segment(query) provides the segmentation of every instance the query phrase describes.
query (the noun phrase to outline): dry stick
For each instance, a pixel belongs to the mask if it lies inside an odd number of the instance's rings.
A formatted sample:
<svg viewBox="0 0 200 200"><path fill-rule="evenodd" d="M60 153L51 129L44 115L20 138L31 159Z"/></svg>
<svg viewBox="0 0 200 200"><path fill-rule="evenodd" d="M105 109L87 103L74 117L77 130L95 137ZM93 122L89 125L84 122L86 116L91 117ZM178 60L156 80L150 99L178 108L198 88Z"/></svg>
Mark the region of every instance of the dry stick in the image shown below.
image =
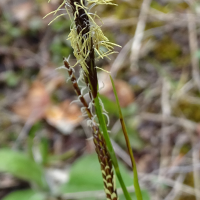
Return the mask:
<svg viewBox="0 0 200 200"><path fill-rule="evenodd" d="M167 125L163 120L162 124L161 133L161 141L160 158L160 167L158 168L162 168L168 165L169 160L167 157L167 156L169 152L169 139L165 128ZM170 116L171 112L171 109L169 99L169 94L170 86L166 78L163 78L163 83L161 100L162 114L162 119L164 119ZM158 200L160 196L162 191L159 185L158 184L157 190L157 194L156 192L157 198ZM163 174L162 173L159 169L158 179L159 181L159 177Z"/></svg>
<svg viewBox="0 0 200 200"><path fill-rule="evenodd" d="M149 22L161 21L164 22L179 22L177 23L184 22L184 23L188 20L187 18L187 14L183 13L178 13L180 12L174 13L164 13L158 10L153 8L149 8L148 17L146 21ZM102 20L104 23L103 29L108 28L117 27L122 28L120 27L125 27L137 25L138 19L137 17L130 18L124 19L117 19L114 17L105 17L107 18L102 18ZM196 23L199 23L199 18L197 15L195 18ZM101 22L100 20L96 23L101 24Z"/></svg>
<svg viewBox="0 0 200 200"><path fill-rule="evenodd" d="M169 116L164 119L163 119L161 114L156 114L143 112L143 113L140 114L139 119L150 121L161 123L164 121L164 122L172 124L176 124L177 125L188 129L192 131L195 131L198 125L196 122L191 121L187 119L181 118L170 116Z"/></svg>
<svg viewBox="0 0 200 200"><path fill-rule="evenodd" d="M154 18L154 22L156 20L162 21L165 22L172 22L170 21L177 22L184 22L184 23L188 21L188 18L187 13L178 13L180 12L174 13L164 13L156 9L152 8L150 8L149 11L148 21L153 21L151 18L151 17ZM194 19L198 24L199 22L198 18L199 19L198 15L193 14L191 15L194 15ZM186 26L188 25L186 24L185 24Z"/></svg>
<svg viewBox="0 0 200 200"><path fill-rule="evenodd" d="M196 2L195 1L197 0L184 0L188 5L192 7Z"/></svg>
<svg viewBox="0 0 200 200"><path fill-rule="evenodd" d="M195 195L195 189L187 185L181 183L165 177L161 176L159 182L157 182L157 184L161 183L174 188L175 186L178 191L192 195ZM71 193L63 194L62 197L64 199L77 199L93 197L101 199L103 199L105 198L105 194L103 190L99 190L101 191L90 191ZM171 167L164 168L162 169L164 172L168 171L168 173L179 173L177 172L183 173L187 173L192 171L194 166L190 165L189 166ZM158 176L153 173L157 173L158 170L155 170L149 174L138 173L141 178L140 177L140 182L144 184L144 182L149 181L153 181L151 182L155 184L155 178L156 180ZM134 188L135 187L131 186L127 188L129 192L134 192ZM118 191L118 194L122 194L123 193L121 188L116 190ZM199 150L198 149L199 144L194 146L192 150L192 151L195 149ZM198 170L200 167L200 165L199 165L194 168ZM192 152L190 150L186 155L187 155ZM198 197L200 197L200 192L198 192ZM184 158L187 156L184 156L183 160Z"/></svg>
<svg viewBox="0 0 200 200"><path fill-rule="evenodd" d="M119 158L121 158L121 160L123 160L129 167L133 167L132 166L129 154L120 147L115 141L111 139L112 144L115 150L115 151Z"/></svg>
<svg viewBox="0 0 200 200"><path fill-rule="evenodd" d="M193 148L192 153L193 151L193 167L194 179L195 187L194 192L197 198L198 197L199 199L199 192L200 190L198 189L200 184L199 181L199 172L197 167L197 162L199 161L198 148ZM184 125L183 127L187 129L189 134L191 131L195 131L196 129L197 124L188 120L179 118L171 117L167 117L169 118L163 120L166 122L175 123L181 125L181 126ZM145 119L147 120L151 120L159 122L159 121L162 122L161 117L160 115L151 114L147 114L146 112L145 117L146 115ZM191 133L189 136L192 137L191 139L194 147L196 146L195 141L195 137L194 139ZM182 172L181 169L176 172ZM196 150L196 155L195 155L194 151L195 152ZM162 170L163 172L163 169L159 169ZM191 168L190 171L192 170ZM186 172L188 172L187 170Z"/></svg>
<svg viewBox="0 0 200 200"><path fill-rule="evenodd" d="M169 175L171 175L177 173L186 174L192 171L197 170L199 169L200 165L198 164L199 165L180 166L176 166L168 167L161 169L160 170L162 170L164 174ZM185 192L189 194L198 196L199 198L200 193L193 188L191 187L185 187L185 185L180 183L176 183L176 186L177 192L180 191ZM193 152L194 150L198 150L199 149L199 145L200 143L198 143L193 146L192 150L191 150L185 155L184 156L181 160L178 165L180 165L186 159L186 155L187 156ZM154 170L152 173L148 175L148 174L143 175L143 176L144 177L140 178L141 182L146 180L147 178L148 180L148 176L152 176L155 172L156 173L160 171L158 170ZM165 183L166 185L171 186L172 186L171 183L168 184L169 181L167 180L170 180L168 177ZM162 179L165 177L161 176L163 177L159 177L163 180L158 180L160 181L164 180ZM155 181L155 178L151 178L154 179ZM174 199L172 198L171 198L169 199ZM139 174L140 175L141 177L141 174ZM173 193L173 190L172 191Z"/></svg>
<svg viewBox="0 0 200 200"><path fill-rule="evenodd" d="M143 39L147 38L151 36L156 33L164 34L163 33L163 32L167 32L177 27L183 27L187 26L187 23L184 22L188 21L187 17L188 18L186 14L183 14L177 13L177 15L171 14L165 14L156 10L156 15L155 13L155 9L150 8L148 13L150 16L162 21L168 22L168 23L162 26L154 28L149 29L143 32ZM122 49L113 63L111 67L111 74L113 78L116 77L118 71L119 71L123 64L130 50L131 46L132 43L133 45L134 37L127 42L127 43ZM199 18L194 16L196 23L199 23ZM133 22L132 22L133 24L135 19L134 18L132 18ZM175 17L177 20L174 21ZM126 24L127 23L124 23L124 27ZM139 51L136 51L136 55L138 52Z"/></svg>
<svg viewBox="0 0 200 200"><path fill-rule="evenodd" d="M193 174L194 184L195 194L196 200L200 200L200 196L199 198L198 193L200 190L200 175L199 170L195 168L195 165L199 164L199 148L194 148L196 145L198 141L198 139L195 135L195 133L194 135L195 130L193 131L189 130L187 131L188 137L189 137L193 147L192 152L192 156L193 170Z"/></svg>
<svg viewBox="0 0 200 200"><path fill-rule="evenodd" d="M182 157L180 157L180 155L181 149L184 144L188 142L188 136L186 134L182 134L178 136L174 145L173 150L172 148L171 159L171 166L175 166L180 165L178 164L182 161ZM167 177L171 177L174 175L172 174ZM177 157L178 159L178 160L176 159Z"/></svg>
<svg viewBox="0 0 200 200"><path fill-rule="evenodd" d="M199 163L199 148L195 148L196 145L198 141L198 138L195 136L194 131L188 130L187 132L193 147L192 152L192 156L193 170L193 174L194 184L195 194L196 200L200 200L200 196L199 198L198 193L200 190L200 176L199 169L198 171L195 167L195 165Z"/></svg>
<svg viewBox="0 0 200 200"><path fill-rule="evenodd" d="M156 183L155 180L157 177L156 175L152 174L146 174L145 173L144 178L140 179L140 181L152 181L152 183L157 184L163 183L164 184L168 186L173 187L174 187L176 183L178 187L179 185L180 192L181 190L184 194L185 193L192 195L195 195L195 189L193 187L180 183L168 178L161 176L159 180L158 179ZM200 191L197 191L197 197L200 197Z"/></svg>
<svg viewBox="0 0 200 200"><path fill-rule="evenodd" d="M187 26L185 22L186 21L187 21L186 17L183 18L183 17L176 21L171 21L168 23L162 26L154 28L149 29L145 31L144 30L143 36L144 34L143 39L145 39L155 34L156 33L163 34L164 32L168 32L173 30L174 28L179 27L183 27ZM127 57L131 47L132 42L133 44L133 39L135 38L131 38L122 49L118 55L117 56L111 67L111 74L113 78L116 77L118 71L122 68L123 64L125 61L126 57ZM165 21L169 21L168 19Z"/></svg>
<svg viewBox="0 0 200 200"><path fill-rule="evenodd" d="M198 198L200 197L199 194L200 188L199 190L200 184L200 177L198 168L195 167L199 161L199 157L198 150L199 149L193 148L193 167L194 181L195 189L194 189L196 197ZM196 130L197 124L194 122L190 121L186 119L184 119L173 117L168 117L168 118L163 120L168 123L174 123L184 127L184 128L188 130L188 134L189 133L192 131L194 132ZM160 115L150 114L145 113L147 114L143 115L143 120L144 118L147 120L155 121L160 122L158 121L162 122L161 117ZM195 141L195 139L192 133L188 135L190 135L193 145L194 146L196 146ZM196 154L195 152L196 150Z"/></svg>
<svg viewBox="0 0 200 200"><path fill-rule="evenodd" d="M39 112L40 114L40 110L36 109L34 110L33 110L30 114L23 127L16 140L14 144L13 145L12 149L16 150L17 149L18 149L20 144L27 136L29 132L35 121L36 117L36 115L37 117Z"/></svg>
<svg viewBox="0 0 200 200"><path fill-rule="evenodd" d="M197 165L193 166L195 165L180 166L176 166L166 167L161 170L167 175L170 174L179 173L177 172L183 173L187 173L192 171L192 169L198 169L200 168L200 164ZM198 149L199 149L200 142L196 143L198 144L193 145L192 149L186 154L183 156L181 160L178 164L179 165L181 165L183 162L184 161L186 162L187 155L188 157L192 152L193 150ZM159 172L159 170L154 170L154 171L150 173L153 174Z"/></svg>
<svg viewBox="0 0 200 200"><path fill-rule="evenodd" d="M192 187L181 183L168 178L162 177L161 176L159 182L155 182L155 179L157 179L157 175L151 174L143 174L143 178L139 180L142 182L150 181L154 184L161 184L161 183L174 188L176 185L177 190L179 190L179 191L187 194L194 195L195 193L195 189ZM71 193L63 194L62 197L64 199L78 199L89 198L94 197L100 199L105 199L105 194L103 190L98 190L100 191L90 191ZM127 187L127 188L129 192L133 192L135 191L133 186L129 186L131 187ZM118 194L122 194L123 192L121 188L118 189ZM200 197L200 191L198 191L198 197ZM139 175L141 175L140 173Z"/></svg>
<svg viewBox="0 0 200 200"><path fill-rule="evenodd" d="M193 170L194 184L195 190L196 200L200 200L200 197L198 197L198 191L200 191L200 175L199 170L194 168L195 165L199 163L199 149L195 149L192 151L193 161Z"/></svg>
<svg viewBox="0 0 200 200"><path fill-rule="evenodd" d="M143 37L146 24L147 16L150 5L152 0L144 0L142 4L141 11L139 16L139 20L136 28L135 35L133 39L132 47L131 50L131 54L130 59L132 64L131 67L133 68L136 63L137 65L137 62L139 58L139 53L141 45L141 44Z"/></svg>
<svg viewBox="0 0 200 200"><path fill-rule="evenodd" d="M181 187L181 183L182 184L184 180L186 175L184 174L180 174L177 178L175 184L173 188L170 192L165 198L164 200L169 200L173 199L174 200L178 198L179 198L182 185Z"/></svg>
<svg viewBox="0 0 200 200"><path fill-rule="evenodd" d="M107 150L106 144L102 134L99 129L98 125L97 124L94 120L94 116L93 115L88 107L88 105L84 97L81 93L81 91L78 85L77 80L73 72L73 70L69 65L69 64L65 58L64 60L64 64L67 70L70 77L75 91L78 96L79 99L83 105L85 109L90 120L92 120L92 125L91 125L93 136L93 140L95 145L95 149L98 156L99 162L101 166L102 175L105 189L105 194L106 192L107 199L113 200L117 200L117 192L115 184L115 180L114 173L110 156Z"/></svg>
<svg viewBox="0 0 200 200"><path fill-rule="evenodd" d="M198 41L197 37L196 24L195 20L194 15L193 16L189 10L188 13L188 23L189 41L191 54L192 72L192 76L195 83L200 93L200 77L199 64L199 60L197 56L196 57L196 53L198 50Z"/></svg>
<svg viewBox="0 0 200 200"><path fill-rule="evenodd" d="M192 73L192 75L194 82L196 85L200 93L200 77L199 64L199 60L197 56L195 55L198 50L198 39L197 35L196 24L195 15L190 12L190 10L189 9L187 13L188 21L188 26L189 38L189 42L191 54ZM196 198L198 200L200 199L197 194L200 189L200 175L199 171L194 169L193 174L194 179L194 183ZM193 165L195 165L199 160L199 152L195 149L194 149L192 154L193 156ZM192 144L195 145L196 141L196 140L191 132L190 136L191 135ZM191 7L193 3L190 0L190 5Z"/></svg>
<svg viewBox="0 0 200 200"><path fill-rule="evenodd" d="M200 168L200 164L190 165L182 166L178 166L181 164L179 164L175 166L167 167L160 169L163 173L165 173L168 177L172 177L174 174L179 173L185 174L191 172L195 169L195 170L199 170ZM151 173L151 174L155 174L159 172L159 169L157 169L152 172ZM187 159L181 158L185 160Z"/></svg>
<svg viewBox="0 0 200 200"><path fill-rule="evenodd" d="M131 44L133 40L134 39L132 39L127 42L127 43L122 49L113 63L111 67L111 70L110 71L113 78L116 77L117 73L121 67L127 57L127 56L129 52L130 46L131 48Z"/></svg>

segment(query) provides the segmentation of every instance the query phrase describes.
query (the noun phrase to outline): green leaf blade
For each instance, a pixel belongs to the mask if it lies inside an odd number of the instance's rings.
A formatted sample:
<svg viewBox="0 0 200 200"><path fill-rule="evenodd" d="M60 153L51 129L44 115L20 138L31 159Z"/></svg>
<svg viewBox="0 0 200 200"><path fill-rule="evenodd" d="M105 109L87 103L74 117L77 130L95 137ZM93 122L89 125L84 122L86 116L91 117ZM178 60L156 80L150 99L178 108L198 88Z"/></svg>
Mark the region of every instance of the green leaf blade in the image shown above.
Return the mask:
<svg viewBox="0 0 200 200"><path fill-rule="evenodd" d="M135 193L136 193L137 200L141 200L143 199L142 196L141 190L139 185L138 178L137 170L135 161L132 150L129 139L125 123L122 113L116 89L114 83L114 81L110 75L111 84L112 82L113 91L115 96L118 109L119 113L120 120L122 128L126 142L130 157L132 163L133 173L134 177L133 178L134 181L133 181L135 189Z"/></svg>
<svg viewBox="0 0 200 200"><path fill-rule="evenodd" d="M37 185L41 188L43 189L47 189L47 184L45 180L43 171L42 167L26 156L25 154L6 149L1 149L0 152L0 172L4 172L12 174L12 175L29 182Z"/></svg>
<svg viewBox="0 0 200 200"><path fill-rule="evenodd" d="M113 147L111 143L109 135L107 129L107 125L106 125L102 110L102 108L99 99L99 93L97 93L97 97L94 99L95 107L95 108L100 125L100 129L102 130L104 138L106 142L106 145L108 149L115 171L116 175L120 183L120 184L125 196L126 196L126 200L131 200L131 198L124 183L124 181L121 175L121 174L118 163Z"/></svg>
<svg viewBox="0 0 200 200"><path fill-rule="evenodd" d="M44 194L38 193L35 191L27 189L28 190L24 190L16 191L12 192L2 199L3 200L44 200L46 199Z"/></svg>

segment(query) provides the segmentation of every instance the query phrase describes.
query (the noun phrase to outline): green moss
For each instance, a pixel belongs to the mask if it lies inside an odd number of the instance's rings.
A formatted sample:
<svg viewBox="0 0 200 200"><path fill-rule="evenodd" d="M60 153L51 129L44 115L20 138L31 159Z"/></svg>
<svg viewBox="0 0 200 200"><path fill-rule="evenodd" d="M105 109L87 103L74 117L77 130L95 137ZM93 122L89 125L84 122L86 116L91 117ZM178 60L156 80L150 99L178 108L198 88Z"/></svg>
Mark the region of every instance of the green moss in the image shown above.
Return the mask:
<svg viewBox="0 0 200 200"><path fill-rule="evenodd" d="M188 3L184 2L182 2L176 5L177 10L181 11L182 9L184 11L189 8L189 7Z"/></svg>
<svg viewBox="0 0 200 200"><path fill-rule="evenodd" d="M185 11L185 9L187 9L189 7L187 3L185 2L178 3L176 2L172 2L174 1L169 2L164 5L161 4L155 1L154 0L151 4L151 7L155 9L164 13L170 13L178 11L180 12L181 11Z"/></svg>
<svg viewBox="0 0 200 200"><path fill-rule="evenodd" d="M180 99L178 103L177 104L176 108L172 109L174 110L174 114L177 116L181 115L180 114L184 115L187 119L197 122L199 122L200 120L200 114L199 109L200 111L200 105L196 104L192 104L186 100L184 99Z"/></svg>
<svg viewBox="0 0 200 200"><path fill-rule="evenodd" d="M146 30L154 28L159 27L164 25L163 22L159 21L152 21L154 22L150 22L146 24L146 29L145 27Z"/></svg>
<svg viewBox="0 0 200 200"><path fill-rule="evenodd" d="M187 174L185 179L184 184L190 186L190 187L194 187L194 178L192 177L194 177L192 172ZM183 193L178 200L196 200L196 197L192 195L189 195L185 193Z"/></svg>
<svg viewBox="0 0 200 200"><path fill-rule="evenodd" d="M189 54L187 55L182 55L182 56L177 58L176 60L175 58L175 64L177 68L184 68L188 66L189 64L190 66L191 59Z"/></svg>
<svg viewBox="0 0 200 200"><path fill-rule="evenodd" d="M165 36L158 44L154 51L155 53L156 58L161 61L168 61L168 60L172 61L176 61L176 60L179 56L181 52L181 48L177 43L167 36Z"/></svg>
<svg viewBox="0 0 200 200"><path fill-rule="evenodd" d="M151 7L155 9L164 13L169 13L171 10L169 6L169 4L168 4L164 6L163 6L157 2L155 1L154 0L151 4Z"/></svg>
<svg viewBox="0 0 200 200"><path fill-rule="evenodd" d="M118 19L125 19L133 17L138 17L139 13L139 11L141 4L142 0L141 2L139 1L135 1L133 5L134 6L129 6L131 5L125 2L121 3L120 2L120 7L119 5L115 11L115 14Z"/></svg>
<svg viewBox="0 0 200 200"><path fill-rule="evenodd" d="M191 149L191 145L188 143L186 144L185 144L181 147L180 152L180 153L184 155L188 153Z"/></svg>

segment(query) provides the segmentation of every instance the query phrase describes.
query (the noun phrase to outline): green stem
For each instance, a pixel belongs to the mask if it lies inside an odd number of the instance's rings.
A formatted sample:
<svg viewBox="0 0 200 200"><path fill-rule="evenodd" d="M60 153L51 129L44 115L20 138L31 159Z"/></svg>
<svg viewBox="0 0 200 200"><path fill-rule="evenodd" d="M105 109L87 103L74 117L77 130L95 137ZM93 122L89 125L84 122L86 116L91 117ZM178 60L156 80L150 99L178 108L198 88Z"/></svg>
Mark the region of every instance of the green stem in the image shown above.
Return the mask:
<svg viewBox="0 0 200 200"><path fill-rule="evenodd" d="M126 142L127 147L128 149L132 164L133 174L134 174L133 181L135 189L135 193L136 193L137 200L142 200L142 196L140 186L139 186L137 170L135 161L132 150L129 139L125 123L122 113L121 108L119 102L119 101L116 90L114 83L114 82L111 76L110 77L112 84L112 85L116 100L116 102L118 106L119 115L122 128Z"/></svg>
<svg viewBox="0 0 200 200"><path fill-rule="evenodd" d="M95 107L98 119L99 119L100 127L102 130L106 144L107 147L112 160L113 165L116 173L116 175L118 179L124 194L126 198L126 200L131 200L130 194L129 194L122 178L118 163L113 147L111 143L110 138L108 133L107 128L104 117L102 112L102 108L99 99L99 93L97 93L97 95L95 99L94 98Z"/></svg>

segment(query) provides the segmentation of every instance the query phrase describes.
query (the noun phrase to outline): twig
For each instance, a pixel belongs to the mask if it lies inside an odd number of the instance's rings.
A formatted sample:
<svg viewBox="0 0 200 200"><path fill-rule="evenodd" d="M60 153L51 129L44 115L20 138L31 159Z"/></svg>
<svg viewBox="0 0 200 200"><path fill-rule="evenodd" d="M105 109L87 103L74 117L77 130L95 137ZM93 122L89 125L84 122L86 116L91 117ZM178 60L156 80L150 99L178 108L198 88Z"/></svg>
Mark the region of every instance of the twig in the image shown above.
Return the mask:
<svg viewBox="0 0 200 200"><path fill-rule="evenodd" d="M169 94L170 86L166 79L164 77L163 81L162 94L161 99L162 117L163 119L161 133L161 144L162 142L161 149L161 158L160 167L162 167L166 165L166 158L168 153L169 145L169 140L167 135L168 135L165 130L166 130L165 127L167 125L165 121L165 117L166 118L170 117L171 112L171 108L169 100Z"/></svg>
<svg viewBox="0 0 200 200"><path fill-rule="evenodd" d="M195 149L192 151L193 161L193 172L194 182L195 192L196 200L200 200L200 196L199 198L198 193L200 190L200 175L199 170L194 168L195 165L199 164L199 149Z"/></svg>
<svg viewBox="0 0 200 200"><path fill-rule="evenodd" d="M165 198L164 200L170 200L174 199L172 200L178 199L176 198L180 196L180 193L183 181L184 181L186 175L182 174L180 174L176 180L175 184L173 188L170 192Z"/></svg>
<svg viewBox="0 0 200 200"><path fill-rule="evenodd" d="M130 157L117 143L113 140L111 140L113 146L117 155L130 167L132 167L131 160L130 162Z"/></svg>
<svg viewBox="0 0 200 200"><path fill-rule="evenodd" d="M133 38L129 40L119 53L112 65L110 70L113 78L116 77L117 74L120 69L124 66L124 62L126 59L128 55L131 48L131 44L133 43L133 39L135 38ZM172 21L167 24L159 27L149 29L145 31L144 30L144 34L143 38L145 39L155 34L163 34L164 32L168 32L172 30L177 27L184 27L186 26L185 23L180 23L180 21Z"/></svg>
<svg viewBox="0 0 200 200"><path fill-rule="evenodd" d="M113 63L111 67L111 74L113 78L116 77L117 73L121 67L127 57L128 54L131 47L131 46L133 39L131 39L131 41L130 39L122 49Z"/></svg>
<svg viewBox="0 0 200 200"><path fill-rule="evenodd" d="M194 15L193 16L189 10L188 13L188 23L189 41L191 54L192 72L193 79L200 93L200 78L199 65L199 61L197 56L195 55L198 50L198 41L197 36L196 25Z"/></svg>
<svg viewBox="0 0 200 200"><path fill-rule="evenodd" d="M160 177L160 180L155 183L155 179L157 179L157 175L151 174L142 174L140 173L138 174L143 176L143 178L141 180L143 183L147 181L150 181L155 184L161 184L161 183L171 187L175 187L176 184L177 190L178 190L184 193L191 194L189 195L194 195L195 193L195 189L191 187L186 185L164 177ZM101 199L105 198L105 194L103 190L98 190L100 191L90 191L71 193L63 194L62 197L64 199L79 199L93 197ZM135 187L131 186L126 189L130 192L134 192L134 188ZM121 189L121 188L116 190L119 195L123 193ZM200 198L200 191L198 191L198 195Z"/></svg>
<svg viewBox="0 0 200 200"><path fill-rule="evenodd" d="M24 125L15 142L13 145L12 149L14 149L14 150L18 149L20 144L25 137L26 139L26 137L28 134L35 121L36 117L40 111L37 109L36 109L32 111Z"/></svg>
<svg viewBox="0 0 200 200"><path fill-rule="evenodd" d="M159 172L159 170L164 174L166 175L170 175L170 174L172 175L178 173L188 173L193 171L194 170L199 170L200 168L200 163L194 165L192 164L193 165L179 166L174 166L166 167L159 169L158 169L152 172L154 174Z"/></svg>
<svg viewBox="0 0 200 200"><path fill-rule="evenodd" d="M147 181L151 181L155 184L160 184L162 183L168 186L173 187L174 187L176 183L177 187L181 192L186 193L192 195L198 195L196 196L200 197L200 191L197 191L197 193L195 193L195 189L194 188L184 184L180 183L168 178L166 178L162 176L161 175L158 181L157 177L158 179L157 175L151 174L143 174L143 178L139 180L142 182ZM157 179L156 181L155 183L155 179Z"/></svg>
<svg viewBox="0 0 200 200"><path fill-rule="evenodd" d="M171 109L169 99L169 93L170 87L169 83L168 83L166 78L164 78L163 81L162 94L161 99L162 117L163 119L161 131L161 142L160 159L160 168L164 167L168 165L169 160L167 157L169 150L169 138L165 128L167 125L165 121L163 120L168 117L169 117L171 113ZM158 186L157 191L156 195L158 200L162 190L159 185ZM158 181L161 175L162 175L162 171L160 170L159 169L158 179Z"/></svg>
<svg viewBox="0 0 200 200"><path fill-rule="evenodd" d="M136 65L139 58L139 53L141 45L141 44L143 37L146 24L146 21L148 12L151 2L151 0L144 0L142 4L140 14L139 16L139 20L136 28L135 35L133 39L133 41L131 49L131 54L130 59L132 63L131 67L134 67L135 63Z"/></svg>
<svg viewBox="0 0 200 200"><path fill-rule="evenodd" d="M145 113L141 113L139 117L140 119L144 120L153 121L158 123L162 123L163 121L167 123L174 124L176 124L187 129L190 129L192 131L196 131L196 128L198 124L195 122L191 121L187 119L181 118L170 116L167 117L163 119L161 114Z"/></svg>

